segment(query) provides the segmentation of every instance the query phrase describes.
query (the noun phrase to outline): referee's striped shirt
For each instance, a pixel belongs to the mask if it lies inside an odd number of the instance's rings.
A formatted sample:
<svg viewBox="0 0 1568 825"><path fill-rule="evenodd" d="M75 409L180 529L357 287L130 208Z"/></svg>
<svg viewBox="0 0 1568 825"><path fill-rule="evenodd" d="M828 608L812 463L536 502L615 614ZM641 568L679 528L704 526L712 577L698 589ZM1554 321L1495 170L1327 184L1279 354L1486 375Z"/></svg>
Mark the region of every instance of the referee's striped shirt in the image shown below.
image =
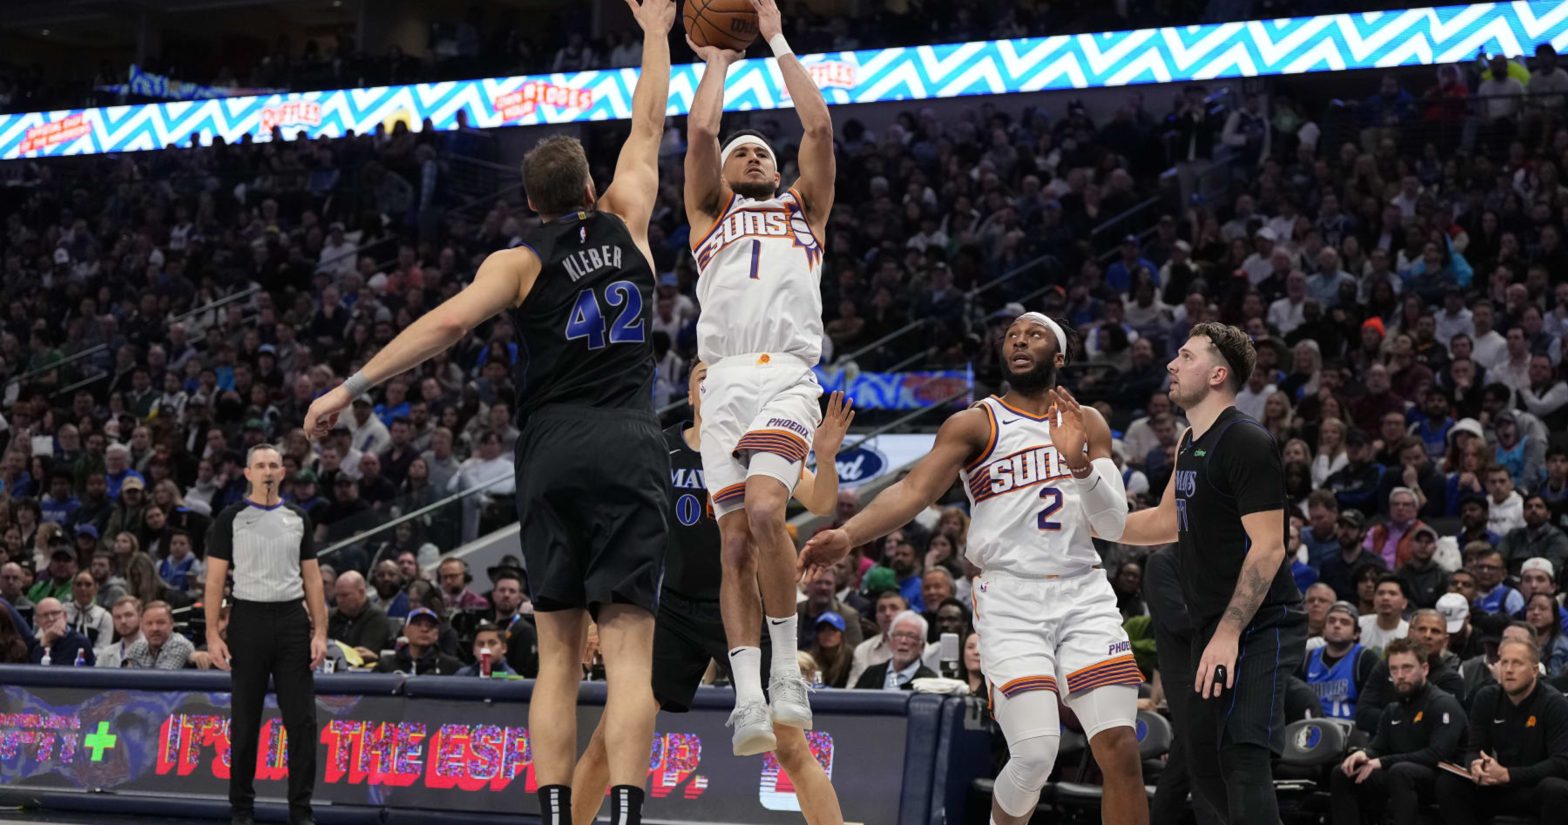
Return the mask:
<svg viewBox="0 0 1568 825"><path fill-rule="evenodd" d="M207 543L207 556L229 562L233 576L232 597L237 600L256 602L281 602L300 601L305 597L301 572L301 562L316 559L311 521L303 510L289 503L281 503L268 507L244 500L222 511L211 525Z"/></svg>

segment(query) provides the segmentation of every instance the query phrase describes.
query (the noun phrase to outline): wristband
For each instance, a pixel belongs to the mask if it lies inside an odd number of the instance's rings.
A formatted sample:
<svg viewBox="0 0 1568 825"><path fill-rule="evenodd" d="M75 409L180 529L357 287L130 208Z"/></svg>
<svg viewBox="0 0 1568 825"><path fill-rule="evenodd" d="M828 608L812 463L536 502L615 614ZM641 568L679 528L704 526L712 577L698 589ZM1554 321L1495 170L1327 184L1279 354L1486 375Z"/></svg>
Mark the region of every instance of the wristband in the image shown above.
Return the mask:
<svg viewBox="0 0 1568 825"><path fill-rule="evenodd" d="M1076 479L1081 480L1087 480L1094 472L1094 465L1090 462L1081 471L1068 466L1070 474Z"/></svg>
<svg viewBox="0 0 1568 825"><path fill-rule="evenodd" d="M781 32L769 38L768 43L776 59L781 59L785 56L794 54L785 37Z"/></svg>
<svg viewBox="0 0 1568 825"><path fill-rule="evenodd" d="M373 383L364 375L363 371L359 371L350 376L343 382L343 386L350 395L352 399L357 399L371 389Z"/></svg>

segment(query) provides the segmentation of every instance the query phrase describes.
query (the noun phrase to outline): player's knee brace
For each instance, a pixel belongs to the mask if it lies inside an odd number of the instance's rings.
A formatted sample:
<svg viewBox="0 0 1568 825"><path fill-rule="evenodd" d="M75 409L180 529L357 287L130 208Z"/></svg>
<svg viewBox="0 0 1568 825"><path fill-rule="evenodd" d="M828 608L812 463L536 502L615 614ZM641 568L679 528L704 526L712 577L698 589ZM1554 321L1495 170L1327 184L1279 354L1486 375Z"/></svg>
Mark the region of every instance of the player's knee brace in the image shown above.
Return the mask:
<svg viewBox="0 0 1568 825"><path fill-rule="evenodd" d="M789 490L793 491L801 476L803 461L791 459L773 452L755 451L751 455L748 467L748 479L759 474L776 479Z"/></svg>
<svg viewBox="0 0 1568 825"><path fill-rule="evenodd" d="M1092 739L1098 732L1115 727L1136 727L1138 688L1133 685L1113 684L1091 689L1069 697L1066 701L1077 717L1086 738Z"/></svg>
<svg viewBox="0 0 1568 825"><path fill-rule="evenodd" d="M1009 744L1010 758L995 781L993 794L998 805L1010 816L1022 816L1034 810L1038 802L1041 791L1051 772L1058 752L1060 737L1056 735L1043 735L1025 739Z"/></svg>

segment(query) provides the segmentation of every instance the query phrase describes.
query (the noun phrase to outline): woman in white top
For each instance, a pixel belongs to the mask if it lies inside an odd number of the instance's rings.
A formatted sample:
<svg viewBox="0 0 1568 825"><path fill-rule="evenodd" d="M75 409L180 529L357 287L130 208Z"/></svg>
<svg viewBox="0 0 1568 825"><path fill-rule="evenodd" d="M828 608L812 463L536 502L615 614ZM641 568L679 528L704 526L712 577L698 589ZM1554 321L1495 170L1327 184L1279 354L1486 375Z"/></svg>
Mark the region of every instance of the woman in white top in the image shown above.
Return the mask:
<svg viewBox="0 0 1568 825"><path fill-rule="evenodd" d="M1319 427L1319 435L1316 455L1311 468L1313 487L1321 487L1328 478L1349 464L1345 446L1346 427L1343 421L1337 418L1324 418Z"/></svg>

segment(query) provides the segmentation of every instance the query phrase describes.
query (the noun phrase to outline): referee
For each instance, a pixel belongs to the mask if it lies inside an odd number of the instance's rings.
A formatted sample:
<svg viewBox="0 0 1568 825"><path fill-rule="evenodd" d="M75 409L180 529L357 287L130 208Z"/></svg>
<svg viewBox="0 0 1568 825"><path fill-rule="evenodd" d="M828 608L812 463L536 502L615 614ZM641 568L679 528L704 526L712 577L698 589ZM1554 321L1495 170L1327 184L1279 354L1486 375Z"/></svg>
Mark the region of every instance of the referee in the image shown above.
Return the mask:
<svg viewBox="0 0 1568 825"><path fill-rule="evenodd" d="M327 618L323 584L313 544L311 521L301 509L281 501L277 490L285 474L278 449L262 443L249 449L244 473L250 485L246 499L223 510L212 523L208 539L205 602L208 650L216 667L232 671L230 799L233 825L254 825L254 783L263 707L269 679L273 682L287 738L289 825L314 825L311 802L316 772L317 729L312 671L325 657ZM239 655L231 658L230 647L217 631L226 578L232 565L234 574L233 601L227 638Z"/></svg>
<svg viewBox="0 0 1568 825"><path fill-rule="evenodd" d="M1193 692L1175 718L1195 790L1231 825L1279 822L1278 805L1273 788L1270 755L1283 749L1285 681L1299 666L1304 653L1306 619L1285 554L1286 500L1279 448L1268 431L1235 407L1235 394L1252 373L1257 357L1251 340L1238 328L1216 323L1196 324L1168 369L1171 401L1183 408L1192 426L1179 440L1175 471L1158 507L1130 514L1121 542L1145 545L1176 543L1182 591L1193 626Z"/></svg>

